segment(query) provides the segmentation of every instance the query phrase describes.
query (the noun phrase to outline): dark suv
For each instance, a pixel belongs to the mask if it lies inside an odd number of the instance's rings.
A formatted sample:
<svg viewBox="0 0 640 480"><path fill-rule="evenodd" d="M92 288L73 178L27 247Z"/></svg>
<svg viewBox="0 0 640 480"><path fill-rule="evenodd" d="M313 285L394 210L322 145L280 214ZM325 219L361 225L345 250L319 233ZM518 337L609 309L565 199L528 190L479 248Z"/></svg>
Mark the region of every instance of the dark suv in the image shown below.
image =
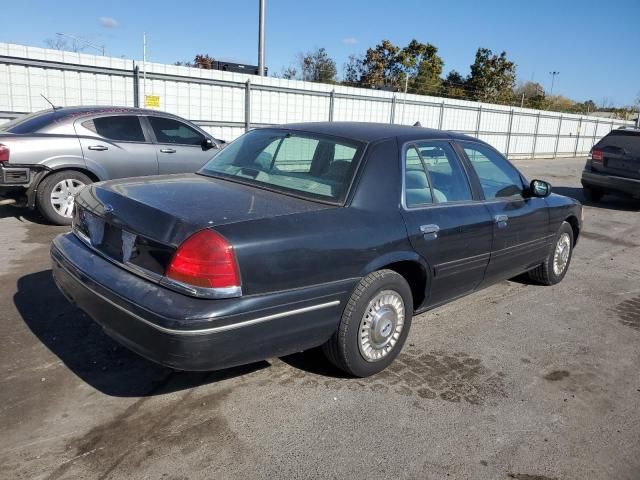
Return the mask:
<svg viewBox="0 0 640 480"><path fill-rule="evenodd" d="M606 193L617 193L640 199L640 128L623 127L612 131L603 138L592 148L583 172L581 181L584 191L584 195L587 200L597 201Z"/></svg>

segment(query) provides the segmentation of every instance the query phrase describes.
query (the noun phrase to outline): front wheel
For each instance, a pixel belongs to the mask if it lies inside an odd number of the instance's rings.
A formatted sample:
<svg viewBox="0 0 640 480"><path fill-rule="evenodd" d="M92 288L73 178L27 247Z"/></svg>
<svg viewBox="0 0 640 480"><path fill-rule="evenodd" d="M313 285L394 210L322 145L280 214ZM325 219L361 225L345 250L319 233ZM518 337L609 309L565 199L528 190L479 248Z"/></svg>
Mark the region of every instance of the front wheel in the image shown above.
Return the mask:
<svg viewBox="0 0 640 480"><path fill-rule="evenodd" d="M371 273L362 279L353 292L345 308L338 329L331 338L323 347L324 353L333 364L345 372L358 377L366 377L382 371L391 364L403 347L410 328L413 311L413 301L410 287L402 276L392 270L381 270Z"/></svg>
<svg viewBox="0 0 640 480"><path fill-rule="evenodd" d="M51 174L44 178L38 188L37 195L37 205L40 212L47 221L56 225L67 225L71 224L75 197L85 185L92 183L90 178L80 172L71 170L67 170Z"/></svg>
<svg viewBox="0 0 640 480"><path fill-rule="evenodd" d="M572 256L574 241L573 229L569 223L565 221L562 224L548 255L543 264L528 272L530 278L536 282L546 285L553 285L559 283L564 277L568 269Z"/></svg>

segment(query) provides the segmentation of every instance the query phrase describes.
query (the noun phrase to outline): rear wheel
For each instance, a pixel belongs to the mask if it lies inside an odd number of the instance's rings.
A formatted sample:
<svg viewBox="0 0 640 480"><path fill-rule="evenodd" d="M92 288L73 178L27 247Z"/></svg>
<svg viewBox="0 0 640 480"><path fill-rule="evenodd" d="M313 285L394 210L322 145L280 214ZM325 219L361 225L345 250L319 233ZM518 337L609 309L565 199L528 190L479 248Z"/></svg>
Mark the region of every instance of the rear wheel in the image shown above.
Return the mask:
<svg viewBox="0 0 640 480"><path fill-rule="evenodd" d="M574 241L573 229L569 223L565 221L562 224L548 255L543 264L528 272L529 277L533 280L544 285L553 285L559 283L564 277L568 269L572 256Z"/></svg>
<svg viewBox="0 0 640 480"><path fill-rule="evenodd" d="M383 370L391 364L402 348L409 332L413 311L413 305L411 289L404 278L396 272L389 270L381 270L372 273L363 278L353 292L344 310L338 330L323 347L325 355L337 367L352 375L360 377L370 376Z"/></svg>
<svg viewBox="0 0 640 480"><path fill-rule="evenodd" d="M588 201L597 201L601 200L601 199L604 194L605 193L601 190L590 187L583 187L583 192L584 198Z"/></svg>
<svg viewBox="0 0 640 480"><path fill-rule="evenodd" d="M75 197L85 185L92 183L91 179L81 172L71 170L67 170L47 175L38 187L37 196L37 205L39 210L46 220L57 225L71 225Z"/></svg>

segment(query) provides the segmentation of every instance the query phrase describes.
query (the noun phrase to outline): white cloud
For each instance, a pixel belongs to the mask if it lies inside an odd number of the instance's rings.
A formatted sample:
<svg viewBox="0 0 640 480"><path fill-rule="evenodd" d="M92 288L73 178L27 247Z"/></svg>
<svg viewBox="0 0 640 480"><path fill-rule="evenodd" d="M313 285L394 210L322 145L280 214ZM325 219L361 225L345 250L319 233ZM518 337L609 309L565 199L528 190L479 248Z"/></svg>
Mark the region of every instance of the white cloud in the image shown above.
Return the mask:
<svg viewBox="0 0 640 480"><path fill-rule="evenodd" d="M354 45L358 43L358 41L356 38L352 37L345 37L347 38L343 38L342 42L346 45Z"/></svg>
<svg viewBox="0 0 640 480"><path fill-rule="evenodd" d="M99 21L102 27L111 29L116 28L119 26L119 22L114 18L110 17L100 17Z"/></svg>

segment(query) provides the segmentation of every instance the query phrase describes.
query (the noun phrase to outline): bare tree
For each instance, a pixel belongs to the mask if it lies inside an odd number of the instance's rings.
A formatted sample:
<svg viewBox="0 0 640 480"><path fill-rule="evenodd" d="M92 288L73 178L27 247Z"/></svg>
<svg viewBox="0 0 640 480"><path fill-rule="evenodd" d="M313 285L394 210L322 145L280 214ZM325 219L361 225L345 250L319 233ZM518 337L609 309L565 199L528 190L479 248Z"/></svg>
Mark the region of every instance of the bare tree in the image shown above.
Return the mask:
<svg viewBox="0 0 640 480"><path fill-rule="evenodd" d="M67 51L79 53L85 50L86 46L80 44L77 40L73 39L69 42L66 38L58 35L57 37L45 39L45 43L49 48L61 51Z"/></svg>

